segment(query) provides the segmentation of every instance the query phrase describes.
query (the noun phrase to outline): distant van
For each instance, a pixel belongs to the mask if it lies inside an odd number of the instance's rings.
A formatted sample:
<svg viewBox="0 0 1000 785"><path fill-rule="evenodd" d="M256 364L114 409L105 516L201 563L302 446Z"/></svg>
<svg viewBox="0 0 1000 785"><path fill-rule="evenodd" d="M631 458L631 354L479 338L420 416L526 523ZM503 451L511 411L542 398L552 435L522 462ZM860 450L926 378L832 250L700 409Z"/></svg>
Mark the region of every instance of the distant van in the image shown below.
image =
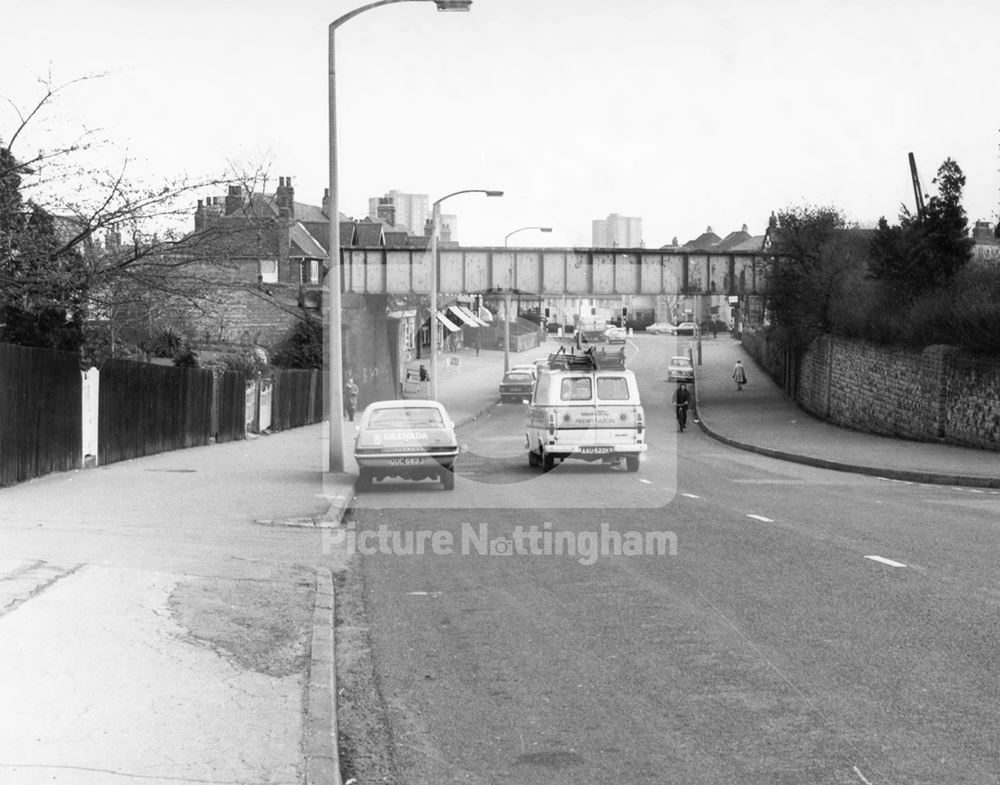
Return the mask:
<svg viewBox="0 0 1000 785"><path fill-rule="evenodd" d="M581 355L552 354L548 367L540 370L526 418L526 444L529 464L549 472L557 463L569 459L615 463L624 460L627 471L638 471L641 454L647 451L645 417L634 373L624 367L624 352L598 352L592 350Z"/></svg>

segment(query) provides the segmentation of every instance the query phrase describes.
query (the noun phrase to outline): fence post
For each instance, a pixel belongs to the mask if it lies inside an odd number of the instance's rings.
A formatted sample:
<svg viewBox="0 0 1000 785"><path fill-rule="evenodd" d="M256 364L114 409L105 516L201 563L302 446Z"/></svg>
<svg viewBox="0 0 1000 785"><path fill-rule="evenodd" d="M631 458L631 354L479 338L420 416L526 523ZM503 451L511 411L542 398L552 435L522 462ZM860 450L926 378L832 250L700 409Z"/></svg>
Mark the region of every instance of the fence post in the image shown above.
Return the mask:
<svg viewBox="0 0 1000 785"><path fill-rule="evenodd" d="M99 416L99 380L100 372L95 366L86 371L81 371L82 392L81 396L82 408L82 418L81 422L82 434L82 468L92 468L98 466Z"/></svg>
<svg viewBox="0 0 1000 785"><path fill-rule="evenodd" d="M210 444L216 443L219 430L220 386L220 372L214 370L211 377L211 406L210 429Z"/></svg>

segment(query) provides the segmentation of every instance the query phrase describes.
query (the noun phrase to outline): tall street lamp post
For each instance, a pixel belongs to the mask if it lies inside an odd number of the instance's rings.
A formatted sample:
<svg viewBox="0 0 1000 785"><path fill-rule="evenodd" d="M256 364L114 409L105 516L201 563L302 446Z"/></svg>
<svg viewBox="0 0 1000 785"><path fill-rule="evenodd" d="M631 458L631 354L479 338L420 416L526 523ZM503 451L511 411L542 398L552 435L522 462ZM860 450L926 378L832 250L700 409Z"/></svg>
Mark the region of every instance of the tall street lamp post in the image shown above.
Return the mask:
<svg viewBox="0 0 1000 785"><path fill-rule="evenodd" d="M502 197L504 192L497 190L475 189L465 189L448 194L432 203L432 229L430 249L431 265L430 316L431 363L430 372L430 396L432 400L437 400L438 382L437 309L439 266L438 240L440 231L441 212L440 207L441 203L454 196L467 193L482 193L489 197Z"/></svg>
<svg viewBox="0 0 1000 785"><path fill-rule="evenodd" d="M504 373L506 374L510 369L510 322L511 290L512 286L508 285L505 300L504 343ZM504 239L505 245L505 249L509 249L509 238L513 235L523 231L532 230L536 230L547 233L552 233L552 227L530 226L526 226L515 230L507 234Z"/></svg>
<svg viewBox="0 0 1000 785"><path fill-rule="evenodd" d="M343 438L343 415L344 411L342 353L341 253L339 227L335 69L335 32L338 27L361 13L380 6L401 2L434 2L438 11L470 11L472 0L378 0L353 10L330 23L328 31L329 190L328 214L329 222L329 262L327 276L328 295L326 336L328 368L327 391L329 426L329 472L344 472Z"/></svg>

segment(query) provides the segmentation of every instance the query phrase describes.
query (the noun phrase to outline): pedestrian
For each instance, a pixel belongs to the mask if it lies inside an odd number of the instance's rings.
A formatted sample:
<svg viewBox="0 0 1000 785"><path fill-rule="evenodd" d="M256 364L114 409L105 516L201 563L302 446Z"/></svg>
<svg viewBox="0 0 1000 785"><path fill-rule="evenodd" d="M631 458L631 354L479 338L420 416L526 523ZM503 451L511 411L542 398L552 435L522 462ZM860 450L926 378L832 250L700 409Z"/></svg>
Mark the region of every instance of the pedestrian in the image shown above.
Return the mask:
<svg viewBox="0 0 1000 785"><path fill-rule="evenodd" d="M716 339L718 334L718 324L717 320L713 319L711 324L711 328L712 334L713 339Z"/></svg>
<svg viewBox="0 0 1000 785"><path fill-rule="evenodd" d="M357 408L359 389L351 376L347 381L344 387L344 402L345 408L349 421L353 422L355 413Z"/></svg>
<svg viewBox="0 0 1000 785"><path fill-rule="evenodd" d="M687 409L690 403L691 397L684 382L680 384L673 397L672 403L674 404L676 411L676 415L678 422L678 430L682 432L686 426L687 416Z"/></svg>
<svg viewBox="0 0 1000 785"><path fill-rule="evenodd" d="M475 347L476 357L480 356L480 354L482 343L482 337L477 327L475 341Z"/></svg>
<svg viewBox="0 0 1000 785"><path fill-rule="evenodd" d="M744 366L742 364L741 360L737 360L733 370L732 376L737 386L737 391L742 391L743 385L747 383L747 378Z"/></svg>

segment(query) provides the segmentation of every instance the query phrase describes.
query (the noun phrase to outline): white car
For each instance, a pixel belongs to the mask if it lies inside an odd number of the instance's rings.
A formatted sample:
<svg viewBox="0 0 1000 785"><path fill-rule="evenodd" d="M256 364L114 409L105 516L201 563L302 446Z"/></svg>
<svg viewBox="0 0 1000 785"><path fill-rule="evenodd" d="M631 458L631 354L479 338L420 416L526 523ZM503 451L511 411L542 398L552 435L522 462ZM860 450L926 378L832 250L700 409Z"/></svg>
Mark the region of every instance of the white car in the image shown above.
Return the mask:
<svg viewBox="0 0 1000 785"><path fill-rule="evenodd" d="M693 322L684 322L672 327L671 334L676 335L693 335L696 333L697 325Z"/></svg>
<svg viewBox="0 0 1000 785"><path fill-rule="evenodd" d="M668 322L656 322L645 327L645 333L658 334L672 334L674 327L674 325Z"/></svg>
<svg viewBox="0 0 1000 785"><path fill-rule="evenodd" d="M363 492L370 491L374 481L392 477L415 480L431 478L441 482L445 490L454 490L454 466L459 450L454 424L444 407L434 400L404 400L376 401L365 408L358 425L354 451L354 457L359 467L358 491Z"/></svg>
<svg viewBox="0 0 1000 785"><path fill-rule="evenodd" d="M537 378L538 372L538 366L535 364L518 364L510 367L510 372L529 373L533 379ZM548 362L546 358L546 364Z"/></svg>
<svg viewBox="0 0 1000 785"><path fill-rule="evenodd" d="M609 327L605 332L609 344L622 344L626 342L627 334L627 329L620 327Z"/></svg>

